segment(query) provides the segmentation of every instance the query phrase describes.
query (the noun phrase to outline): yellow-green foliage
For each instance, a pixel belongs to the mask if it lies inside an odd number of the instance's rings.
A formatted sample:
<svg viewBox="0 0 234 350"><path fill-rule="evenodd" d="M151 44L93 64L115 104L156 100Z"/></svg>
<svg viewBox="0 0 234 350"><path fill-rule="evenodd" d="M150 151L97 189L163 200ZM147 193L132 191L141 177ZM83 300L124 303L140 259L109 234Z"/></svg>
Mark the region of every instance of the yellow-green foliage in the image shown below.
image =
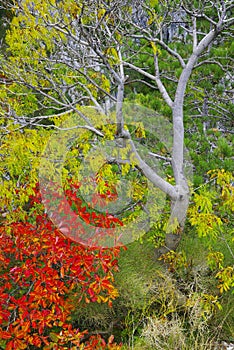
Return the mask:
<svg viewBox="0 0 234 350"><path fill-rule="evenodd" d="M80 5L73 1L51 1L39 0L31 2L30 0L25 0L14 3L13 17L5 39L7 46L8 60L0 56L0 63L2 71L10 83L0 85L0 99L6 103L17 115L30 115L39 109L41 114L41 105L47 108L53 108L48 114L55 113L61 108L62 111L65 105L69 106L69 101L63 89L64 86L76 88L77 93L85 97L87 104L93 105L93 98L97 99L105 96L105 92L110 93L110 82L104 74L92 68L87 69L86 63L78 69L60 59L64 50L72 50L68 37L73 38L73 44L78 43L79 41L74 23L74 19L80 14L82 3ZM89 12L88 6L85 11L83 7L82 19L87 18L92 21L92 16L96 15ZM106 49L111 52L110 58L111 62L117 54L115 49L111 47ZM98 89L102 88L102 92Z"/></svg>
<svg viewBox="0 0 234 350"><path fill-rule="evenodd" d="M189 220L192 225L197 227L196 228L199 236L208 236L206 235L216 236L220 227L222 223L221 219L214 213L213 207L216 195L214 192L210 192L209 190L206 190L194 195L194 204L189 210Z"/></svg>
<svg viewBox="0 0 234 350"><path fill-rule="evenodd" d="M233 180L232 174L226 171L225 173L223 169L209 172L211 179L216 180L216 187L211 188L205 187L193 196L193 205L189 208L188 215L191 225L195 226L199 236L210 236L214 238L218 235L224 224L225 220L222 215L224 212L231 213L234 211L234 199L233 188L232 184Z"/></svg>
<svg viewBox="0 0 234 350"><path fill-rule="evenodd" d="M123 200L122 210L122 218L125 223L130 223L137 219L142 209L137 203L145 202L148 190L146 180L128 160L131 155L128 147L119 150L120 159L126 160L125 164L108 163L103 152L102 144L106 147L106 142L113 141L116 127L111 124L105 124L105 117L103 117L103 125L100 125L102 116L92 108L79 108L97 127L103 133L104 137L99 137L90 131L82 127L84 120L73 113L64 114L60 117L52 116L49 120L50 128L39 128L31 129L14 124L8 124L8 132L1 140L1 157L0 170L2 175L0 193L1 200L0 205L7 214L9 220L18 220L24 218L27 210L26 205L33 190L39 179L39 172L42 177L66 187L67 177L72 178L81 183L83 194L108 194L112 201L111 195L116 193L119 201ZM73 129L77 124L81 124L81 128ZM124 193L120 181L124 181ZM59 129L54 130L53 126ZM128 211L128 207L133 208Z"/></svg>
<svg viewBox="0 0 234 350"><path fill-rule="evenodd" d="M37 130L28 129L24 131L20 130L9 133L2 138L0 149L1 156L0 169L1 178L0 179L1 184L0 189L0 207L6 211L9 220L19 220L24 218L25 214L24 206L28 202L30 194L33 194L33 189L38 181L38 170L40 162L40 156L48 137L49 132L41 129Z"/></svg>
<svg viewBox="0 0 234 350"><path fill-rule="evenodd" d="M211 238L216 241L220 239L224 240L231 255L233 258L233 252L232 248L229 244L229 241L234 241L233 232L234 193L233 180L233 175L229 172L225 172L224 169L213 170L208 172L213 183L213 186L205 186L202 190L197 193L195 193L193 199L194 201L188 212L188 217L191 224L195 227L197 232L200 237ZM220 293L222 293L234 287L234 270L232 265L228 266L225 266L225 258L222 252L211 250L207 256L207 262L212 271L216 272L215 276L218 281L218 286ZM225 235L230 238L225 238Z"/></svg>
<svg viewBox="0 0 234 350"><path fill-rule="evenodd" d="M218 278L219 282L218 289L219 287L220 293L222 293L229 290L232 287L234 287L234 270L233 266L228 266L223 268L216 274L216 278Z"/></svg>

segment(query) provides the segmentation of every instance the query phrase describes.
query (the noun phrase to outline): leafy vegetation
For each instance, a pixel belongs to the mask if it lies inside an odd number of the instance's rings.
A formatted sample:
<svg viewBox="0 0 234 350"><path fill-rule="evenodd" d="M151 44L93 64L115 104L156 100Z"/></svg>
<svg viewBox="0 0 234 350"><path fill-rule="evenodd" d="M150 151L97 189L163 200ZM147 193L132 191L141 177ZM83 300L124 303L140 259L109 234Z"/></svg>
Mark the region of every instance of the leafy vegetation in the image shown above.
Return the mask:
<svg viewBox="0 0 234 350"><path fill-rule="evenodd" d="M0 348L4 350L19 349L158 349L214 349L221 340L234 341L233 296L234 279L233 222L234 201L233 154L233 92L230 72L233 65L232 1L205 2L175 1L90 1L21 0L2 3L1 12L8 22L0 21L0 26L4 27L0 57L0 274Z"/></svg>

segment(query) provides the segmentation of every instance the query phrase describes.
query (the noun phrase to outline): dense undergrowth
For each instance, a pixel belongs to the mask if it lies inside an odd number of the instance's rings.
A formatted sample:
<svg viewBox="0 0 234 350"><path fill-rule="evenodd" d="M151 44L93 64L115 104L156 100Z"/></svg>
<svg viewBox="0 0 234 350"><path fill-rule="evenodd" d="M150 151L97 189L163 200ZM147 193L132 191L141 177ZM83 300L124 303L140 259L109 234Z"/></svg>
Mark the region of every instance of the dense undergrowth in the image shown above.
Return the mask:
<svg viewBox="0 0 234 350"><path fill-rule="evenodd" d="M94 333L100 333L108 339L110 334L114 334L116 341L124 344L122 349L143 349L148 350L159 349L192 349L196 350L213 349L215 343L222 340L233 341L234 327L234 295L229 291L222 296L217 287L217 280L206 262L207 246L202 239L197 237L195 233L190 231L190 237L186 236L181 243L178 252L182 251L189 256L189 264L174 271L170 271L161 263L155 259L155 249L151 242L148 242L146 235L144 244L135 242L128 246L127 251L121 252L119 260L119 272L115 274L115 284L121 295L113 303L113 308L109 309L107 305L99 304L90 304L76 310L73 314L73 321ZM231 262L232 257L224 242L216 242L212 248L224 252L227 262Z"/></svg>

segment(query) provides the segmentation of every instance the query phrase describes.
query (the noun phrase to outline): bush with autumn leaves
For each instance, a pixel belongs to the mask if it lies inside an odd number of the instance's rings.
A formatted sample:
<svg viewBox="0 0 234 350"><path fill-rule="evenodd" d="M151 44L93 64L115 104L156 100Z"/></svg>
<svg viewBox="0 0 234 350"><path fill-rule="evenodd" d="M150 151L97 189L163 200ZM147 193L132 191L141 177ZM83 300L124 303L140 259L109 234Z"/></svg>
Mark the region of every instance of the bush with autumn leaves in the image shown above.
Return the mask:
<svg viewBox="0 0 234 350"><path fill-rule="evenodd" d="M75 225L68 215L62 215L61 228L53 224L42 203L41 194L45 189L38 186L37 170L40 165L40 152L49 136L44 130L25 129L23 133L17 131L7 134L2 142L0 170L1 174L0 201L0 327L0 349L8 350L33 349L101 349L118 349L122 348L109 332L105 340L99 335L95 335L84 326L79 328L79 324L74 318L77 309L81 309L91 303L106 303L111 307L114 299L119 295L114 285L114 272L118 270L118 260L121 247L109 249L79 244L69 238L64 230ZM233 175L221 169L209 172L209 181L197 191L193 193L192 200L188 213L188 224L185 229L191 234L191 227L195 227L196 235L207 243L208 264L220 291L220 297L234 287L234 268L221 251L211 247L222 240L231 252L234 202L233 191ZM64 181L63 190L68 206L80 219L80 226L76 228L81 238L83 229L82 222L93 227L98 227L100 232L106 228L121 227L126 220L131 220L131 216L118 218L108 213L105 207L110 201L114 203L117 198L115 187L115 177L109 176L110 181L106 182L98 175L93 181L100 181L99 192L91 192L90 203L82 198L81 183ZM173 273L181 277L178 271L185 271L185 280L187 284L190 262L179 251L175 253L170 252L162 257ZM192 300L188 307L199 301L209 310L219 305L218 295L214 297L205 293L205 302L198 293L196 299ZM64 205L54 183L49 186L52 190L50 194L57 213L64 214ZM71 163L66 164L69 173L76 174L73 168L78 167L80 150L76 146L72 151ZM160 228L154 227L148 238L155 244L161 236ZM126 334L127 327L124 317L128 318L132 310L125 310L127 314L123 313L122 326ZM134 286L127 286L125 292L126 298L130 298ZM142 331L138 313L132 322L139 325L138 334ZM144 184L140 177L138 184L141 190L144 190ZM129 268L123 279L124 285L126 276L131 280ZM166 314L172 313L170 307ZM134 177L133 171L128 175ZM137 279L136 285L142 282ZM185 240L189 242L189 234ZM139 254L135 263L139 262ZM103 210L92 209L98 207Z"/></svg>
<svg viewBox="0 0 234 350"><path fill-rule="evenodd" d="M65 216L60 230L49 218L42 203L41 194L42 190L37 183L32 191L23 185L14 191L16 197L19 192L22 197L25 190L25 204L20 208L15 207L11 215L2 220L0 228L0 348L6 350L14 349L18 350L23 349L91 349L120 349L124 346L115 343L114 337L109 332L105 339L100 335L96 335L83 327L79 330L79 323L75 322L74 317L76 310L90 303L107 303L111 308L113 300L118 296L118 292L114 285L114 274L118 269L118 261L120 250L125 247L105 248L82 245L63 235L61 228L72 227L73 221L69 221L69 215ZM210 171L210 177L215 186L215 190L210 187L201 190L193 195L193 203L190 207L188 214L190 225L195 226L199 237L216 241L222 232L228 232L232 221L233 203L233 194L232 175L222 170ZM100 212L84 201L80 191L81 184L68 181L64 189L65 197L71 209L80 217L82 221L94 227L111 228L124 225L120 219L112 215L106 211ZM225 264L223 253L216 251L210 250L207 257L210 268L218 284L220 292L220 297L205 294L205 302L198 294L198 300L204 304L205 312L222 307L219 300L223 292L231 290L233 286L233 266ZM185 270L189 270L189 263L180 252L170 252L160 258L165 261L171 271L175 274ZM104 208L107 202L116 200L116 191L112 185L105 183L103 193L94 193L91 199L94 205L98 202L100 206ZM62 213L64 207L58 193L53 200L58 212ZM193 296L197 294L192 293L192 297L186 302L186 309L193 305ZM22 209L29 214L20 219L20 213ZM52 193L56 195L56 188L51 182ZM82 224L77 229L78 233L82 231ZM172 313L169 308L166 312ZM30 192L27 199L26 194Z"/></svg>
<svg viewBox="0 0 234 350"><path fill-rule="evenodd" d="M8 222L3 222L0 227L0 348L8 350L33 349L39 348L44 350L53 349L121 349L120 345L115 344L113 336L105 340L99 335L89 335L87 330L81 331L73 327L70 316L72 311L78 307L81 301L89 302L108 303L111 308L112 302L119 294L113 284L113 272L118 269L118 255L121 248L104 249L92 247L86 247L71 240L62 235L60 230L55 227L46 214L41 213L37 210L29 215L28 221ZM28 210L40 205L40 195L39 188L35 187L34 194L29 197ZM75 206L81 208L82 201L73 194L72 184L66 191ZM82 214L87 220L92 220L92 212L87 212L83 205ZM102 223L107 226L111 224L110 216L107 223Z"/></svg>

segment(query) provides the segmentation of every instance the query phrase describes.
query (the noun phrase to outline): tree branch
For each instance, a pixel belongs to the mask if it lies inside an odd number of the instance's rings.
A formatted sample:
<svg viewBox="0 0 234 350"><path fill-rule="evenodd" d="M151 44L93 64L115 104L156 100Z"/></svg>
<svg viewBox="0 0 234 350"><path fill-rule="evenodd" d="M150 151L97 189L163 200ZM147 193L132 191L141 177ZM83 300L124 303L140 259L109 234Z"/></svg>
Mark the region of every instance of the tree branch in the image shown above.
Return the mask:
<svg viewBox="0 0 234 350"><path fill-rule="evenodd" d="M168 93L160 78L159 68L158 61L158 56L156 53L154 56L155 75L155 80L159 90L164 100L170 108L173 108L173 102Z"/></svg>

